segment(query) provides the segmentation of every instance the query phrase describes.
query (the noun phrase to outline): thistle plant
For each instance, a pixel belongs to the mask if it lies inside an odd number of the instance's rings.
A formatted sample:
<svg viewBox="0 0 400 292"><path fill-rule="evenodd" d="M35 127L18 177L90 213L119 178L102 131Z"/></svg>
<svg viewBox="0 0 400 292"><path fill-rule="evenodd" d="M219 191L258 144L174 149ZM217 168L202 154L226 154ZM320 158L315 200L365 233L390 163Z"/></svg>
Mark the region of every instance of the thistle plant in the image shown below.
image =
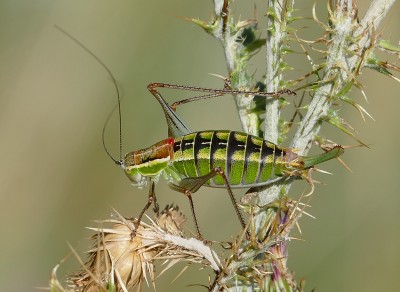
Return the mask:
<svg viewBox="0 0 400 292"><path fill-rule="evenodd" d="M214 17L208 21L189 19L222 44L224 51L228 74L225 78L233 90L274 92L287 88L296 92L301 101L296 101L291 97L269 97L238 95L234 96L243 131L263 138L278 145L284 143L301 155L306 155L314 144L326 152L337 144L329 137L320 136L322 125L329 124L355 139L358 145L365 145L354 133L353 129L339 113L339 106L351 105L363 118L371 117L365 108L352 98L352 89L363 91L363 87L358 78L362 71L368 68L399 81L392 73L400 68L378 58L377 50L399 55L400 49L384 39L379 27L395 0L372 0L365 15L359 15L357 1L346 0L327 1L327 21L318 18L315 7L311 7L313 14L312 25L318 25L323 33L314 40L304 39L294 25L301 17L296 10L294 1L268 0L261 19L267 28L266 35L261 33L256 20L240 20L237 16L240 12L233 11L230 0L214 0ZM241 230L232 242L225 246L223 255L209 242L200 241L182 231L183 215L174 207L168 207L156 218L142 223L136 231L135 219L127 219L118 214L116 219L103 222L96 229L95 244L82 271L70 277L72 290L92 291L124 291L133 287L140 289L140 285L147 281L156 285L154 265L159 260L167 261L166 269L181 261L195 263L209 267L216 276L206 285L210 291L302 291L305 283L297 281L287 264L288 258L287 243L291 238L291 232L299 223L299 218L305 214L314 187L311 172L306 178L312 189L307 195L290 194L290 189L295 177L285 177L265 187L253 188L241 197L242 209L249 214L247 230ZM285 77L292 68L286 57L296 50L309 60L310 70L295 69L298 75L290 80ZM265 73L262 80L255 80L248 68L252 57L257 54L265 54ZM63 290L54 276L51 285L54 290ZM290 141L288 134L290 130L293 134ZM287 120L283 116L293 116Z"/></svg>

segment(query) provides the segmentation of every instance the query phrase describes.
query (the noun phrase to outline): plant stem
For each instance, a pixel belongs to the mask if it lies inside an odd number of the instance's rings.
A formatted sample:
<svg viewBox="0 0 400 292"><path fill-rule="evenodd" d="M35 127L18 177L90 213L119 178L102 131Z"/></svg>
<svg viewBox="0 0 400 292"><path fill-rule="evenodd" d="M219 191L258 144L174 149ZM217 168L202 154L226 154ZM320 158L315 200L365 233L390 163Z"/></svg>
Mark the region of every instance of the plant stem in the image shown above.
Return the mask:
<svg viewBox="0 0 400 292"><path fill-rule="evenodd" d="M377 0L372 2L365 16L358 25L356 18L358 11L356 2L349 0L339 0L330 2L334 5L330 18L333 24L329 32L331 36L327 47L325 68L321 78L314 90L314 95L296 131L289 147L297 149L299 155L306 155L310 149L316 136L320 131L322 123L332 105L332 101L347 87L352 85L365 58L365 52L373 51L374 45L374 33L380 22L386 15L395 0ZM291 10L295 1L290 4L286 1L280 0L267 0L268 9L267 24L268 32L266 42L266 92L277 91L282 83L281 65L283 61L282 44L286 37L287 15L289 5ZM230 31L222 29L230 27L226 22L215 35L223 45L229 73L236 72L240 77L234 86L249 85L249 74L245 70L248 66L237 61L239 56L238 51L237 33L231 35ZM279 122L280 112L278 100L274 99L267 99L264 138L277 144L279 135ZM288 179L269 186L264 190L258 193L257 206L265 206L277 200L283 193L287 194L294 179ZM249 103L242 103L240 96L236 98L239 115L245 131L251 133L257 133L248 114L251 107ZM230 14L227 8L229 0L214 0L215 6L216 19L230 20ZM255 214L255 230L262 230L269 218L264 211L260 211ZM237 283L230 291L253 291L254 287L252 281ZM225 280L234 277L226 274ZM286 252L286 245L281 248ZM260 278L260 273L253 275ZM286 261L287 253L283 253ZM352 44L349 40L354 40Z"/></svg>

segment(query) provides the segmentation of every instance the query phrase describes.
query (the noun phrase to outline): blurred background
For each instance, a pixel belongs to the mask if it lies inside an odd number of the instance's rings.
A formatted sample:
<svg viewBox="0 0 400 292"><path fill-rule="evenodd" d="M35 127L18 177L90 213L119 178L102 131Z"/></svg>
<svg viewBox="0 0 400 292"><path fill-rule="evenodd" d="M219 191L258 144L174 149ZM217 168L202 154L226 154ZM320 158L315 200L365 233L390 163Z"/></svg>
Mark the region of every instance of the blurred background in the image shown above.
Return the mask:
<svg viewBox="0 0 400 292"><path fill-rule="evenodd" d="M212 1L172 0L168 1L30 0L11 1L0 0L0 154L0 206L0 279L2 291L32 291L47 285L52 268L69 253L68 242L81 253L88 248L90 232L83 227L96 225L90 220L110 218L113 207L126 216L137 215L146 202L147 190L133 188L123 173L106 155L102 147L101 132L107 116L116 103L115 91L107 73L94 59L53 27L59 25L91 49L111 70L117 80L123 96L123 147L126 152L146 147L166 137L167 129L161 109L145 86L152 81L220 88L223 83L207 73L226 75L223 51L217 42L193 24L185 21L183 16L209 20L213 10ZM372 114L376 121L363 121L354 109L343 107L340 114L357 129L359 137L371 147L348 150L343 157L354 172L348 172L335 161L325 164L323 168L336 174L315 176L324 185L318 185L312 201L311 213L318 219L301 218L302 234L292 234L305 240L291 242L289 267L296 272L296 278L306 278L308 291L315 287L319 291L400 291L397 275L400 271L400 193L395 179L399 174L397 147L399 143L399 84L374 72L363 70L362 81L370 103L365 102L359 92L353 91L353 97ZM229 240L238 232L239 225L224 191L206 188L199 191L194 198L201 227L206 238L217 240ZM193 130L212 129L241 129L230 97L182 106L177 112ZM184 275L171 283L182 267L166 272L157 283L158 291L205 291L200 286L188 288L188 284L207 284L207 278L211 271L192 265ZM265 8L262 2L237 1L235 10L244 19L257 17L261 23L265 21ZM189 215L188 203L183 196L168 189L164 181L156 185L160 205L175 202ZM384 23L385 37L398 44L400 24L397 17L400 9L398 2ZM118 158L118 124L115 116L107 127L106 142L111 152ZM328 125L323 132L338 143L351 144L356 143ZM79 269L78 261L72 256L60 268L59 277ZM310 1L297 1L298 15L311 15ZM310 68L303 55L293 56L290 65L299 68ZM307 38L306 30L313 34L308 39L322 34L310 20L302 35ZM251 68L251 72L263 73L263 52ZM181 92L163 92L169 101L185 97ZM308 186L300 182L291 192L294 197ZM187 227L193 230L192 221L188 220ZM325 15L322 11L319 19L324 20ZM319 9L325 9L325 3L321 3ZM366 8L360 7L360 17Z"/></svg>

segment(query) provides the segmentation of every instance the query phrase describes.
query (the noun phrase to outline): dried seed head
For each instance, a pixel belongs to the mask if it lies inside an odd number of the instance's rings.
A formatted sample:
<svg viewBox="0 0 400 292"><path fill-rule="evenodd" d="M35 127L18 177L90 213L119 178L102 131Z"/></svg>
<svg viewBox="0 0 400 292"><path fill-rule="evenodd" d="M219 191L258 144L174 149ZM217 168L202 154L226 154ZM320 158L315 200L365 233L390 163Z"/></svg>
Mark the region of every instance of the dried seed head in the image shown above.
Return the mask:
<svg viewBox="0 0 400 292"><path fill-rule="evenodd" d="M154 280L154 269L152 259L157 252L152 249L148 249L144 246L142 238L138 236L132 236L132 232L134 227L132 220L125 219L120 221L116 220L103 223L114 223L110 228L97 228L98 234L94 236L96 247L89 251L89 261L86 263L83 271L71 277L72 287L81 291L101 291L106 289L111 286L115 287L115 291L121 291L135 286L140 287L147 272L150 276L151 280ZM145 227L140 226L137 233L141 232Z"/></svg>
<svg viewBox="0 0 400 292"><path fill-rule="evenodd" d="M171 206L167 205L161 213L159 217L156 221L157 221L157 225L167 232L176 235L182 235L182 226L183 224L186 220L186 218L182 212L180 212L178 206L171 205Z"/></svg>
<svg viewBox="0 0 400 292"><path fill-rule="evenodd" d="M217 254L202 241L192 238L185 238L181 228L186 219L177 206L170 206L166 207L156 219L148 224L142 221L138 229L135 228L135 219L126 219L117 213L117 219L100 221L98 228L88 228L97 232L93 238L95 242L93 249L89 251L89 260L85 265L71 247L78 259L82 264L82 271L69 277L69 289L64 289L59 282L54 271L50 282L50 287L60 287L56 291L124 291L136 287L140 292L142 283L149 280L154 283L155 278L154 267L154 260L162 260L165 267L159 274L160 275L178 262L199 263L210 267L217 272L222 269L222 263Z"/></svg>
<svg viewBox="0 0 400 292"><path fill-rule="evenodd" d="M185 220L185 216L180 212L178 207L172 206L167 206L161 213L152 225L148 225L143 222L135 233L135 221L131 219L126 219L117 213L118 220L109 220L100 222L101 227L97 228L89 228L98 232L93 238L95 242L95 248L89 251L89 259L81 272L70 277L71 288L81 291L98 291L107 290L110 286L114 287L116 291L122 291L136 286L139 290L145 278L147 282L146 274L150 276L150 280L154 281L154 258L162 247L152 235L157 231L169 233L175 235L182 235L181 227ZM111 225L110 227L103 227Z"/></svg>

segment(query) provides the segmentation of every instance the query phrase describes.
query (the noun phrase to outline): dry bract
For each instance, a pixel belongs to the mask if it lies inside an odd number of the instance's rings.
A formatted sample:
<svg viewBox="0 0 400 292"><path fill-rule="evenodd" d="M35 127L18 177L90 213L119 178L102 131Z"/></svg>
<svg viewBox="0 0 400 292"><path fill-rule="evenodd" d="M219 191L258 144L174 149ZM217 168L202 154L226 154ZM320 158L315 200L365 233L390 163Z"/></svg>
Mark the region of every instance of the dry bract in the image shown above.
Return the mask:
<svg viewBox="0 0 400 292"><path fill-rule="evenodd" d="M98 232L93 238L95 242L95 248L89 251L89 260L84 266L81 272L70 277L71 288L80 291L109 291L110 286L114 287L113 291L125 291L133 287L137 287L139 291L144 279L147 281L147 275L153 282L155 278L154 269L154 258L160 251L165 249L165 245L157 239L154 235L167 232L176 235L182 235L180 229L186 218L179 212L177 207L169 207L167 206L156 221L149 225L142 222L135 235L133 232L135 228L134 220L130 219L125 219L121 215L117 214L118 219L114 220L99 221L100 227L96 228L89 228Z"/></svg>

